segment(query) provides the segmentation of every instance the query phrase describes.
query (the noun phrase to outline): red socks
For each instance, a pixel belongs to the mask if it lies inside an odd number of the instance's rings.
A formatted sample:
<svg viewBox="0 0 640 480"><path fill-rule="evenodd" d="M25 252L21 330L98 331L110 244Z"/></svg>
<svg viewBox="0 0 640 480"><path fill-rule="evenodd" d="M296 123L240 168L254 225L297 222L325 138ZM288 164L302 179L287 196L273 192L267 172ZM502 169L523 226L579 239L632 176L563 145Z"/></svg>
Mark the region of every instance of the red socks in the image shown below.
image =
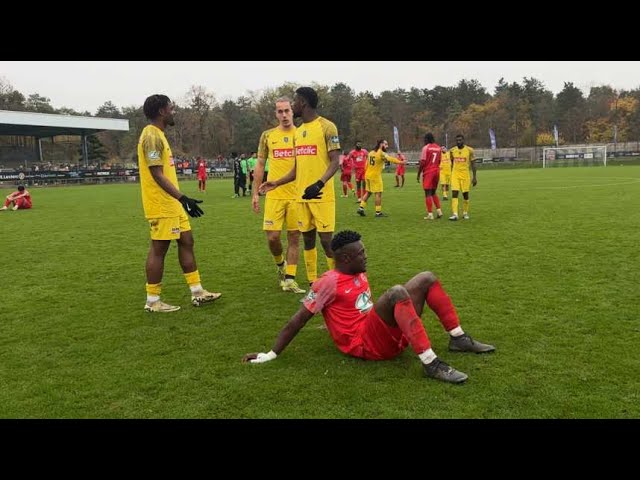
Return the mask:
<svg viewBox="0 0 640 480"><path fill-rule="evenodd" d="M394 305L394 317L399 327L409 342L415 353L419 355L431 347L430 341L420 318L414 308L411 298L408 298L399 302Z"/></svg>
<svg viewBox="0 0 640 480"><path fill-rule="evenodd" d="M439 280L436 280L430 287L426 296L426 301L430 309L434 311L444 328L448 332L461 325L460 324L458 316L454 306L450 298L443 289Z"/></svg>

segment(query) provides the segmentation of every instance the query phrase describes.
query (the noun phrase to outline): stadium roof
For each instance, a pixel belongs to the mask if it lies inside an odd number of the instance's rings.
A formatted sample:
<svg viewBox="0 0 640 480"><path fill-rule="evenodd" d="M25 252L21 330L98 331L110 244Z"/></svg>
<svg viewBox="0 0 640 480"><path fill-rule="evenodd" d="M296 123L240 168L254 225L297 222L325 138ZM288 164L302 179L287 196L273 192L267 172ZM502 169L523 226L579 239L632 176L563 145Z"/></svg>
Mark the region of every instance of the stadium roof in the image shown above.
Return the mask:
<svg viewBox="0 0 640 480"><path fill-rule="evenodd" d="M43 138L61 135L76 135L83 136L90 135L106 130L129 131L129 121L125 119L120 119L40 113L17 111L0 110L0 135L32 136L38 138Z"/></svg>

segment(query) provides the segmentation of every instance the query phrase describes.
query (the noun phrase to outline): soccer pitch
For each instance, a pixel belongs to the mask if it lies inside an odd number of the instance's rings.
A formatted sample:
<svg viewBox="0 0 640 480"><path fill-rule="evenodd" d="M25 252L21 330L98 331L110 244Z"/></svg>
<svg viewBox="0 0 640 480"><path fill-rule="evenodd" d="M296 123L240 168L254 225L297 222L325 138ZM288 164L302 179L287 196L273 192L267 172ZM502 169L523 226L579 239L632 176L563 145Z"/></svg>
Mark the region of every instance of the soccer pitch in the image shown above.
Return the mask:
<svg viewBox="0 0 640 480"><path fill-rule="evenodd" d="M280 291L261 225L262 217L251 212L249 197L234 199L231 180L209 180L206 194L198 194L196 181L180 183L186 195L204 199L205 216L192 220L196 256L204 287L224 294L216 303L195 309L189 303L190 295L179 267L175 243L167 253L162 299L183 306L179 312L161 315L144 313L144 267L149 241L137 184L31 189L34 205L32 211L0 212L3 240L0 269L3 273L0 316L0 418L640 418L640 338L638 293L640 202L640 166L515 170L478 170L479 185L471 191L470 221L449 222L450 202L443 202L444 220L424 221L424 194L410 169L404 189L395 189L393 174L386 174L382 208L390 217L374 219L372 199L365 218L357 217L354 199L337 198L337 229L359 230L368 253L368 274L375 299L393 284L404 283L415 274L429 269L438 275L457 308L463 328L476 339L496 345L496 354L482 355L448 353L446 333L428 307L422 317L437 355L470 377L461 387L423 378L421 365L410 347L394 361L368 362L344 356L335 348L318 315L312 319L277 360L263 365L241 364L243 353L270 350L277 333L299 306L301 296ZM302 254L297 274L300 285L307 289ZM319 241L319 273L327 269Z"/></svg>

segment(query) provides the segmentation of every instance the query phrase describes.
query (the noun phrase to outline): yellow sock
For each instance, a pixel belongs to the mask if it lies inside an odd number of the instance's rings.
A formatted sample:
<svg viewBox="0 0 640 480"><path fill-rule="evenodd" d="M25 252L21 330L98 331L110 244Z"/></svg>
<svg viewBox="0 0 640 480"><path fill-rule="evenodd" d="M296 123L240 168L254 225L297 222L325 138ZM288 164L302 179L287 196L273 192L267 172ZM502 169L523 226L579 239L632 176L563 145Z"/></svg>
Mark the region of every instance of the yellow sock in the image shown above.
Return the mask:
<svg viewBox="0 0 640 480"><path fill-rule="evenodd" d="M283 254L282 253L279 255L273 255L274 260L276 264L277 265L281 265L284 260Z"/></svg>
<svg viewBox="0 0 640 480"><path fill-rule="evenodd" d="M463 212L469 213L469 200L463 200Z"/></svg>
<svg viewBox="0 0 640 480"><path fill-rule="evenodd" d="M375 211L376 213L380 213L382 209L381 205L376 205L375 207Z"/></svg>
<svg viewBox="0 0 640 480"><path fill-rule="evenodd" d="M317 250L318 249L314 248L309 250L305 249L304 252L304 257L306 268L307 274L307 278L309 282L314 282L317 278Z"/></svg>
<svg viewBox="0 0 640 480"><path fill-rule="evenodd" d="M198 270L192 272L186 273L183 274L187 283L190 288L198 286L200 286L201 282L200 275Z"/></svg>
<svg viewBox="0 0 640 480"><path fill-rule="evenodd" d="M452 214L453 214L457 216L458 212L458 199L459 198L455 197L451 199L452 210Z"/></svg>
<svg viewBox="0 0 640 480"><path fill-rule="evenodd" d="M287 265L285 270L285 274L288 275L295 277L297 272L297 264L292 264L294 265L288 264Z"/></svg>
<svg viewBox="0 0 640 480"><path fill-rule="evenodd" d="M335 268L335 262L334 258L326 257L327 262L329 269L330 270L336 269Z"/></svg>
<svg viewBox="0 0 640 480"><path fill-rule="evenodd" d="M367 205L365 201L363 199L360 203L360 207L362 208L366 208L366 204Z"/></svg>
<svg viewBox="0 0 640 480"><path fill-rule="evenodd" d="M159 297L161 293L161 283L153 284L146 283L146 291L147 295L153 296L157 296Z"/></svg>

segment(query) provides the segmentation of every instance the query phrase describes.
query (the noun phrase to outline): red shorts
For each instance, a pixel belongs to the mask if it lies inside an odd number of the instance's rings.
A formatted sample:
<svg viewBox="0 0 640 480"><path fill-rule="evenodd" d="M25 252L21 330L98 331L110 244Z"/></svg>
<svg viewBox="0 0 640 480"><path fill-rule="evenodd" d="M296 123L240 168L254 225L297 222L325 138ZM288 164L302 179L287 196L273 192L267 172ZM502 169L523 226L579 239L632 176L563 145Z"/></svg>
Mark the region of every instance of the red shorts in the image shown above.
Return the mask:
<svg viewBox="0 0 640 480"><path fill-rule="evenodd" d="M356 169L355 176L355 180L358 181L364 181L365 179L365 169L359 170L360 169Z"/></svg>
<svg viewBox="0 0 640 480"><path fill-rule="evenodd" d="M206 176L199 176L197 177L198 181L206 181Z"/></svg>
<svg viewBox="0 0 640 480"><path fill-rule="evenodd" d="M368 314L359 333L359 339L362 343L362 352L360 358L367 360L386 360L391 359L399 355L407 346L409 342L398 327L392 327L386 324L372 307Z"/></svg>
<svg viewBox="0 0 640 480"><path fill-rule="evenodd" d="M439 179L439 174L440 176L439 170L430 170L423 173L423 189L428 190L426 189L431 189L435 190L437 187Z"/></svg>
<svg viewBox="0 0 640 480"><path fill-rule="evenodd" d="M399 165L396 170L396 175L405 175L405 166L403 165Z"/></svg>
<svg viewBox="0 0 640 480"><path fill-rule="evenodd" d="M342 182L350 182L351 180L351 173L342 173L340 178Z"/></svg>

